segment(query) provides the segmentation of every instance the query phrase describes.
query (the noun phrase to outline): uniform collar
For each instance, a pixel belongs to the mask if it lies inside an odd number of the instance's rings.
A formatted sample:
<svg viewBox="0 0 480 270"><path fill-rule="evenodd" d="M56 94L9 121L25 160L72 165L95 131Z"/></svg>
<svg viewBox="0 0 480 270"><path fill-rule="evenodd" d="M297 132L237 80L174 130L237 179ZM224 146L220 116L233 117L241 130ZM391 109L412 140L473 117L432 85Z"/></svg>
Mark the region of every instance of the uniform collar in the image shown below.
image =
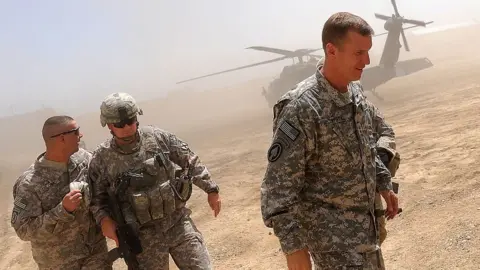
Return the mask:
<svg viewBox="0 0 480 270"><path fill-rule="evenodd" d="M46 159L45 156L46 152L43 152L43 153L39 155L35 161L35 166L47 169L49 169L61 172L66 172L69 170L73 170L77 165L74 161L72 157L75 153L70 157L68 162L67 164L50 160Z"/></svg>
<svg viewBox="0 0 480 270"><path fill-rule="evenodd" d="M140 130L137 130L136 136L136 140L134 143L127 145L120 145L116 143L115 137L113 137L112 136L110 146L111 144L112 149L120 153L125 154L130 154L136 152L140 149L142 141L141 138Z"/></svg>
<svg viewBox="0 0 480 270"><path fill-rule="evenodd" d="M319 61L317 65L316 76L320 91L325 91L329 99L333 101L338 107L343 107L351 103L352 103L352 83L349 83L347 92L343 93L335 89L327 80L320 71L321 67L323 66L323 62Z"/></svg>

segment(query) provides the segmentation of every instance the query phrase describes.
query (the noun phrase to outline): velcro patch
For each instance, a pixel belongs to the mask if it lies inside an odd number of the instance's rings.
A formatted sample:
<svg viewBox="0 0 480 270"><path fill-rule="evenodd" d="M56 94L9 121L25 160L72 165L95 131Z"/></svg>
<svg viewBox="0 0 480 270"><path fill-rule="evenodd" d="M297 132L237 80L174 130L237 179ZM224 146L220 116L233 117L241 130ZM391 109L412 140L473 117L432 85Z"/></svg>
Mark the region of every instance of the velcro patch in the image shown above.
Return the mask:
<svg viewBox="0 0 480 270"><path fill-rule="evenodd" d="M14 209L12 212L11 221L11 223L12 225L16 223L19 213L18 211Z"/></svg>
<svg viewBox="0 0 480 270"><path fill-rule="evenodd" d="M297 129L289 123L287 121L283 121L279 127L280 130L289 138L293 141L295 141L298 137L300 133L298 129Z"/></svg>
<svg viewBox="0 0 480 270"><path fill-rule="evenodd" d="M274 162L279 159L283 151L283 147L281 143L279 142L274 142L271 146L268 151L268 161L270 162Z"/></svg>
<svg viewBox="0 0 480 270"><path fill-rule="evenodd" d="M17 197L14 202L14 206L19 208L25 210L27 205L25 204L27 203L24 203L22 198L19 198Z"/></svg>

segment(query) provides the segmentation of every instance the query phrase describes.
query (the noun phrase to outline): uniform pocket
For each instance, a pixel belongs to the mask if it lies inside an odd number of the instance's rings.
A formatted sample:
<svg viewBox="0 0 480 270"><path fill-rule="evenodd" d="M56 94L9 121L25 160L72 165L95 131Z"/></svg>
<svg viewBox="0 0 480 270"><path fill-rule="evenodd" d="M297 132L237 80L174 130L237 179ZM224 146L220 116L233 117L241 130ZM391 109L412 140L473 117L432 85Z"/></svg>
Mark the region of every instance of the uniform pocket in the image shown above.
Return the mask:
<svg viewBox="0 0 480 270"><path fill-rule="evenodd" d="M150 207L150 199L145 192L141 191L139 191L132 194L131 197L132 206L135 212L138 221L141 225L144 224L149 221L153 219L152 218L149 211Z"/></svg>
<svg viewBox="0 0 480 270"><path fill-rule="evenodd" d="M162 197L160 191L159 187L155 187L149 191L148 194L151 199L150 202L150 209L151 217L154 219L160 219L164 217L164 205Z"/></svg>
<svg viewBox="0 0 480 270"><path fill-rule="evenodd" d="M167 215L173 213L175 210L175 195L169 181L165 181L167 182L162 183L159 188L161 197L163 202L163 206L164 212Z"/></svg>

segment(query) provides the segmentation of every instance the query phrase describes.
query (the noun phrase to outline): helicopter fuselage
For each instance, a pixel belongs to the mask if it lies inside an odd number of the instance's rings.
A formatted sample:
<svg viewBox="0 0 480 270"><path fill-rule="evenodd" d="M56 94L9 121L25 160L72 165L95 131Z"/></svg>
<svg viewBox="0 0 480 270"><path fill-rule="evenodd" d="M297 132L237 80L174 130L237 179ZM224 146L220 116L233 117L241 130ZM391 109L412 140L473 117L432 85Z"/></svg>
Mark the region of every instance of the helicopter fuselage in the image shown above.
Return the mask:
<svg viewBox="0 0 480 270"><path fill-rule="evenodd" d="M391 18L385 22L384 28L388 31L387 37L379 64L385 68L394 68L395 64L398 62L400 53L401 45L399 40L402 29L402 22L393 18Z"/></svg>

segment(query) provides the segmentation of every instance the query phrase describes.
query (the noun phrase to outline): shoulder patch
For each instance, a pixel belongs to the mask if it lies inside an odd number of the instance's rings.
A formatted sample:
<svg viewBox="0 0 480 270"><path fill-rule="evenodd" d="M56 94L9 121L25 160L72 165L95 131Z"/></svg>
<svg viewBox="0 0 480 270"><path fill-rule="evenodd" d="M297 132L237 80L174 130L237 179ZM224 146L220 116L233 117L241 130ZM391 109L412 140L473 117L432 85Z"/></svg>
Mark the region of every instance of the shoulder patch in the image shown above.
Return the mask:
<svg viewBox="0 0 480 270"><path fill-rule="evenodd" d="M299 130L292 125L286 121L284 121L280 124L279 128L285 135L293 141L295 141L298 137L300 133Z"/></svg>
<svg viewBox="0 0 480 270"><path fill-rule="evenodd" d="M24 211L25 211L27 206L27 202L21 198L17 197L14 201L14 206L12 210L11 220L11 224L15 224L17 220L19 215Z"/></svg>
<svg viewBox="0 0 480 270"><path fill-rule="evenodd" d="M13 226L16 222L19 214L19 211L15 209L13 209L11 217L11 223Z"/></svg>
<svg viewBox="0 0 480 270"><path fill-rule="evenodd" d="M271 146L268 151L268 161L270 162L274 162L279 159L283 151L283 147L281 143L279 142L274 142Z"/></svg>

